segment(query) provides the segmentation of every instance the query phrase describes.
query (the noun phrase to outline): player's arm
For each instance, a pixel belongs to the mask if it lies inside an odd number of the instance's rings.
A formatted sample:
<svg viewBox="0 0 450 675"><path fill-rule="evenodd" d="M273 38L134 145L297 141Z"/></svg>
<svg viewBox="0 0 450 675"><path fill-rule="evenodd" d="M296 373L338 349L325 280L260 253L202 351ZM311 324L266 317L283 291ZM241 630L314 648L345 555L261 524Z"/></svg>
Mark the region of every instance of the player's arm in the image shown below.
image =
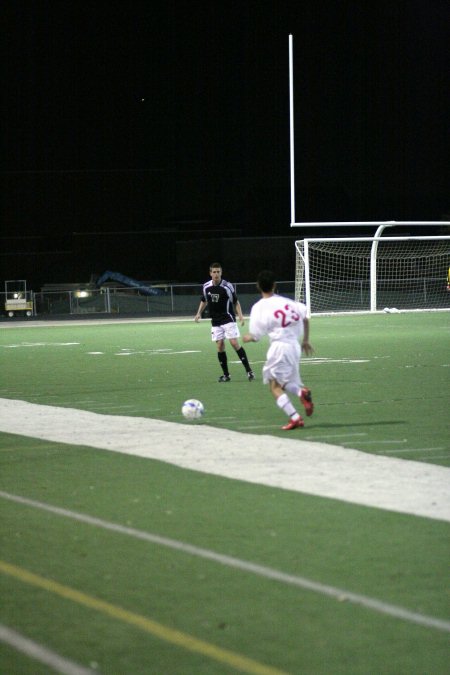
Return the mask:
<svg viewBox="0 0 450 675"><path fill-rule="evenodd" d="M250 332L242 337L242 339L244 343L253 342L257 342L257 340Z"/></svg>
<svg viewBox="0 0 450 675"><path fill-rule="evenodd" d="M194 319L197 323L201 318L202 313L206 307L208 302L201 300L199 306L197 313L194 318Z"/></svg>
<svg viewBox="0 0 450 675"><path fill-rule="evenodd" d="M237 301L234 304L235 310L238 317L241 323L241 325L244 325L245 321L242 311L242 309L239 300L235 300Z"/></svg>
<svg viewBox="0 0 450 675"><path fill-rule="evenodd" d="M303 320L303 324L304 328L302 343L302 352L308 355L314 352L313 348L309 341L310 328L310 324L309 319L305 317Z"/></svg>
<svg viewBox="0 0 450 675"><path fill-rule="evenodd" d="M264 334L264 330L262 330L256 314L255 307L253 307L250 314L249 327L249 332L242 338L245 343L254 342L258 342Z"/></svg>

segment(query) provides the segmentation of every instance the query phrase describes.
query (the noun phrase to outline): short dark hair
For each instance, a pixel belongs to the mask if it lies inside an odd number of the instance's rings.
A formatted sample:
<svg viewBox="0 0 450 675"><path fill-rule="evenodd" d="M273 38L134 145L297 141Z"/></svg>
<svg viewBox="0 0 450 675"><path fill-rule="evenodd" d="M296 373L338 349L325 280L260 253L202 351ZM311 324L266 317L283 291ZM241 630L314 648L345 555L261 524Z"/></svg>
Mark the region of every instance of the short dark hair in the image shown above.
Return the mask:
<svg viewBox="0 0 450 675"><path fill-rule="evenodd" d="M275 276L273 272L269 270L262 270L257 277L257 285L260 291L268 293L274 289L276 285L276 280Z"/></svg>
<svg viewBox="0 0 450 675"><path fill-rule="evenodd" d="M212 270L214 268L218 268L222 269L222 265L218 262L214 262L210 264L210 270Z"/></svg>

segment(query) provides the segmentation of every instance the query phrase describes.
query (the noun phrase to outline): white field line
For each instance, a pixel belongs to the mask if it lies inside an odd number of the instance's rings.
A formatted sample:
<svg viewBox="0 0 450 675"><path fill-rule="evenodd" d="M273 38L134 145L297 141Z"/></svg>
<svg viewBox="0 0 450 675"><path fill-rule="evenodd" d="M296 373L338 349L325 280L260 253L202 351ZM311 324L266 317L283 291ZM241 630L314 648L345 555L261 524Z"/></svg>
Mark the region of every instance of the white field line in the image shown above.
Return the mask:
<svg viewBox="0 0 450 675"><path fill-rule="evenodd" d="M443 451L447 449L444 447L433 447L429 448L405 448L401 449L383 450L378 451L383 454L400 453L409 453L407 452L414 453L418 452Z"/></svg>
<svg viewBox="0 0 450 675"><path fill-rule="evenodd" d="M427 455L417 458L419 460L426 460L424 461L436 460L449 459L449 455L448 453L444 455L433 455L431 456Z"/></svg>
<svg viewBox="0 0 450 675"><path fill-rule="evenodd" d="M339 446L303 440L300 434L286 438L252 434L211 427L203 423L175 423L149 418L93 413L76 409L34 404L18 400L0 398L0 431L61 443L84 446L162 461L184 468L213 475L335 499L356 504L446 521L450 521L450 468L368 453Z"/></svg>
<svg viewBox="0 0 450 675"><path fill-rule="evenodd" d="M63 675L90 675L99 674L98 670L93 670L85 668L63 657L35 642L27 638L6 626L0 624L0 641L6 644L29 657L49 667L54 671Z"/></svg>
<svg viewBox="0 0 450 675"><path fill-rule="evenodd" d="M317 357L304 357L302 360L302 367L305 365L325 365L331 363L353 364L354 363L368 363L371 359L363 357L350 359L351 358L337 358L325 357L321 358ZM252 360L251 363L252 365L265 363L265 360ZM241 364L240 360L230 360L229 362L233 364Z"/></svg>
<svg viewBox="0 0 450 675"><path fill-rule="evenodd" d="M23 348L38 347L49 346L53 347L66 346L77 346L82 343L76 342L61 343L55 342L50 342L46 343L42 342L37 342L35 343L22 343L5 345L1 345L0 347L7 349L12 348Z"/></svg>
<svg viewBox="0 0 450 675"><path fill-rule="evenodd" d="M365 432L356 432L352 433L329 434L317 436L314 437L314 440L328 439L333 438L346 438L358 436L358 437L362 436L366 436L368 434ZM312 440L312 438L310 437L305 437L306 440Z"/></svg>
<svg viewBox="0 0 450 675"><path fill-rule="evenodd" d="M129 323L129 324L152 323L160 323L193 322L193 317L160 317L156 318L148 317L142 317L140 318L117 318L111 319L107 318L95 319L53 320L48 320L41 321L37 320L23 321L17 321L11 322L7 321L1 322L1 327L14 329L21 328L47 328L69 326L74 329L79 326L85 326ZM207 318L201 321L208 321Z"/></svg>
<svg viewBox="0 0 450 675"><path fill-rule="evenodd" d="M201 350L183 350L161 349L131 350L122 348L120 352L115 352L114 356L129 356L146 354L166 356L167 355L192 354L201 353ZM34 343L23 343L4 345L0 345L0 348L9 349L39 347L78 346L82 343L76 342L59 343L55 342L38 342ZM105 355L107 352L99 351L87 351L86 355Z"/></svg>
<svg viewBox="0 0 450 675"><path fill-rule="evenodd" d="M407 609L357 593L311 580L305 577L285 573L279 570L218 553L183 542L104 520L9 493L0 490L0 497L10 501L46 511L63 517L145 541L217 563L224 566L250 573L285 584L297 587L324 595L340 602L348 602L382 614L426 627L450 633L450 621L411 611Z"/></svg>
<svg viewBox="0 0 450 675"><path fill-rule="evenodd" d="M402 444L407 442L407 439L396 440L390 439L387 439L383 440L374 440L358 441L358 444L363 445L361 444L370 445L374 445L395 444Z"/></svg>
<svg viewBox="0 0 450 675"><path fill-rule="evenodd" d="M92 401L89 405L95 406L99 408L99 409L106 408L110 410L132 410L136 409L137 406L133 404L124 404L110 405L107 403L102 404L102 403Z"/></svg>

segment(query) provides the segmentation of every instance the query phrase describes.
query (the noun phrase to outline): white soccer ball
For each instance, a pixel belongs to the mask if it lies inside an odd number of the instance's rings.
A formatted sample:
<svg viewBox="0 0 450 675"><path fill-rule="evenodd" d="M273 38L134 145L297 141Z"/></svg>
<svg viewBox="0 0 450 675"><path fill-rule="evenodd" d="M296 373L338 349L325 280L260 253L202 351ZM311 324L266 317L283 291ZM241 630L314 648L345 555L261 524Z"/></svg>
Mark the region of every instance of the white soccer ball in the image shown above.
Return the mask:
<svg viewBox="0 0 450 675"><path fill-rule="evenodd" d="M184 417L188 420L198 420L203 416L204 412L204 407L201 401L194 399L188 399L183 403L182 408L182 413Z"/></svg>

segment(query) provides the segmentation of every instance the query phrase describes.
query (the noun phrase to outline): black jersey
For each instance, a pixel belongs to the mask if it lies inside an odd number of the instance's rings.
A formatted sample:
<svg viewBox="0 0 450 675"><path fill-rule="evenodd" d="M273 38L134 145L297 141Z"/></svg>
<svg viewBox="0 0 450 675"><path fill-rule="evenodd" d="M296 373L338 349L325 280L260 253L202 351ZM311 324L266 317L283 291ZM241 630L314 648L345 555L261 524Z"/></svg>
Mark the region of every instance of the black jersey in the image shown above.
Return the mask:
<svg viewBox="0 0 450 675"><path fill-rule="evenodd" d="M233 285L226 280L222 279L219 285L214 285L212 280L207 281L203 286L203 290L201 298L202 302L207 302L212 326L217 326L236 321L234 306L237 301L237 297Z"/></svg>

